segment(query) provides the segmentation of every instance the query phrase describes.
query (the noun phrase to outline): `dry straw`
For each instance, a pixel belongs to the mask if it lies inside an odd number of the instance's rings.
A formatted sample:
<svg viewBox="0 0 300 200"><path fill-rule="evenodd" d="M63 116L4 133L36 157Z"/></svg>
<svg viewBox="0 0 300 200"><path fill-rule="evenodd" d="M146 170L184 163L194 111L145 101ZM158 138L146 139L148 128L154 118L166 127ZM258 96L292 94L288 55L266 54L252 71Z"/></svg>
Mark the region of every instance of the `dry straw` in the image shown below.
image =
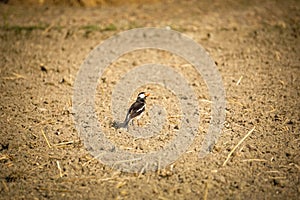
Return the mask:
<svg viewBox="0 0 300 200"><path fill-rule="evenodd" d="M255 130L255 127L254 127L238 142L238 143L230 152L227 157L227 158L224 162L222 166L225 166L226 164L229 160L234 151L238 148L243 141Z"/></svg>

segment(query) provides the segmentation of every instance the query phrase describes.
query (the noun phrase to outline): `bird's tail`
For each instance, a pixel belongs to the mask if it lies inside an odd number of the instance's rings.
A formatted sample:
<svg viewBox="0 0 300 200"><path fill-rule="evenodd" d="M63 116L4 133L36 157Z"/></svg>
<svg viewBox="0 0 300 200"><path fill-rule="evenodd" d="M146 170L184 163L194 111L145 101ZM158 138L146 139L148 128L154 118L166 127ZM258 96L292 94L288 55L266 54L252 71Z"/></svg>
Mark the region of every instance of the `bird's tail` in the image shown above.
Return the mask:
<svg viewBox="0 0 300 200"><path fill-rule="evenodd" d="M125 118L124 122L115 122L117 121L113 122L113 127L117 129L122 128L128 128L129 120L130 122L130 117L128 116L126 116L126 120Z"/></svg>

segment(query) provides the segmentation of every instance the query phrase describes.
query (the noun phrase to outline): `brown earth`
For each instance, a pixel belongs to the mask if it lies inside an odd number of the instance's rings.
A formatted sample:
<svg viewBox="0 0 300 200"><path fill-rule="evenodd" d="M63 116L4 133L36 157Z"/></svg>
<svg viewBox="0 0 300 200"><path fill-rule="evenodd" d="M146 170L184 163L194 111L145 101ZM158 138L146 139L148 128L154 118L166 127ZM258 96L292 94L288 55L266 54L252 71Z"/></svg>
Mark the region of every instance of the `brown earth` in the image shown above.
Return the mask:
<svg viewBox="0 0 300 200"><path fill-rule="evenodd" d="M0 34L0 88L1 92L0 107L0 124L1 128L0 147L0 199L212 199L299 199L300 193L300 114L299 110L300 84L300 4L298 0L278 1L175 1L161 3L124 5L89 8L58 6L26 6L16 3L0 4L1 25ZM111 116L109 104L111 91L120 76L136 66L150 61L169 64L183 74L187 78L199 101L201 122L198 136L187 152L166 168L159 171L133 174L120 172L105 165L91 156L85 148L73 122L72 107L73 84L82 63L90 51L107 38L125 30L138 27L166 27L166 25L191 37L205 48L217 64L225 85L227 102L226 121L222 134L212 152L201 160L197 156L210 119L209 98L203 79L195 74L192 67L185 67L184 61L165 52L150 50L132 52L122 57L109 68L114 72L107 71L103 76L103 83L98 86L96 101L99 120L104 120L106 116ZM125 131L113 132L110 127L106 127L108 138L115 141L116 145L139 151L159 148L172 138L172 129L180 119L169 120L170 127L162 130L160 139L145 144L141 141L133 142L126 135ZM154 94L148 100L149 106L159 101L172 115L178 112L176 96L163 88L150 85L144 88ZM232 150L254 126L255 129L237 148L231 155ZM145 124L150 120L147 113L141 122ZM228 156L231 157L224 167L223 164Z"/></svg>

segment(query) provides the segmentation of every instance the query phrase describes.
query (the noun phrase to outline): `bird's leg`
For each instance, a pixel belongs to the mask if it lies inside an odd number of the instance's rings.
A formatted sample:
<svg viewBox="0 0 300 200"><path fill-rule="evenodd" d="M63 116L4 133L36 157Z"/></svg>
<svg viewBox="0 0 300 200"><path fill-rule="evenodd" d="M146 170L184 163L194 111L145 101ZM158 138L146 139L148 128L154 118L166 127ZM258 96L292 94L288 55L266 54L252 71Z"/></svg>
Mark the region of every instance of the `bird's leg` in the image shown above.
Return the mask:
<svg viewBox="0 0 300 200"><path fill-rule="evenodd" d="M139 128L140 126L139 119L137 119L137 124Z"/></svg>

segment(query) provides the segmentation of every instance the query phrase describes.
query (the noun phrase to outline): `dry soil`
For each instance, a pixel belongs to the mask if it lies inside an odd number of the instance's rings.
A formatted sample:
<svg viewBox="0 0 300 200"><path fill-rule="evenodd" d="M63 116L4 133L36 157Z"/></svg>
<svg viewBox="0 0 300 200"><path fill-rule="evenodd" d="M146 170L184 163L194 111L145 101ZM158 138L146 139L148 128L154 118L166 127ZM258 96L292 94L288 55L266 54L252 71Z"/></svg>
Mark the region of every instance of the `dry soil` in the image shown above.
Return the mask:
<svg viewBox="0 0 300 200"><path fill-rule="evenodd" d="M299 104L300 90L300 4L298 0L276 1L244 1L240 0L216 1L180 1L175 0L145 4L130 4L89 8L47 5L33 6L0 3L0 95L0 199L260 199L299 199L300 193L300 108ZM144 63L157 62L169 64L180 72L187 78L199 101L201 121L198 135L188 151L167 167L158 171L132 174L121 172L103 164L88 153L74 124L72 110L73 85L81 64L93 48L106 39L122 31L139 27L168 27L186 34L204 47L215 61L222 77L226 92L226 120L222 134L210 154L202 159L198 159L198 152L210 121L210 99L204 81L183 60L166 52L150 50L129 53L118 60L104 73L97 90L96 104L100 122L107 119L111 116L109 104L111 92L120 77L129 70ZM129 151L147 151L162 148L176 133L178 118L168 120L169 126L165 127L158 137L144 143L140 140L134 142L123 130L115 132L106 122L107 137ZM150 106L158 101L172 116L179 112L176 96L164 88L152 84L141 89L150 91L153 95L147 100ZM234 148L254 126L254 130L235 150ZM145 124L150 121L147 113L140 123ZM222 166L229 155L228 163ZM135 96L137 91L132 96L131 103Z"/></svg>

